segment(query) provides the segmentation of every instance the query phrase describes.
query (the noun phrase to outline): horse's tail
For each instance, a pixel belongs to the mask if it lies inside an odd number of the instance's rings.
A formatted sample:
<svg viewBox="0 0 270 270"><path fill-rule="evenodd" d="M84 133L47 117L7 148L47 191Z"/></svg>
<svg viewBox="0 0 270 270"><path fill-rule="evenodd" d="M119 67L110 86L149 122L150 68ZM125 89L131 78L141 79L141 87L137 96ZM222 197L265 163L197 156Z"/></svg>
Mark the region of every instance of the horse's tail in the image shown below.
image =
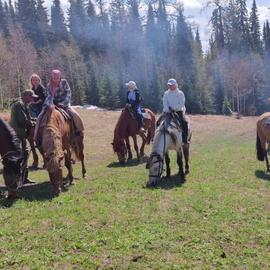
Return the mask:
<svg viewBox="0 0 270 270"><path fill-rule="evenodd" d="M150 116L151 114L150 126L147 133L146 142L147 144L151 144L149 143L153 140L155 132L156 124L156 118L154 113L149 110Z"/></svg>
<svg viewBox="0 0 270 270"><path fill-rule="evenodd" d="M82 161L82 156L84 147L83 140L83 135L78 135L72 138L72 140L71 147L74 153L76 158L78 161Z"/></svg>
<svg viewBox="0 0 270 270"><path fill-rule="evenodd" d="M257 133L256 145L257 155L257 159L260 161L264 161L265 157L263 147L262 149L261 141L259 137L258 132Z"/></svg>

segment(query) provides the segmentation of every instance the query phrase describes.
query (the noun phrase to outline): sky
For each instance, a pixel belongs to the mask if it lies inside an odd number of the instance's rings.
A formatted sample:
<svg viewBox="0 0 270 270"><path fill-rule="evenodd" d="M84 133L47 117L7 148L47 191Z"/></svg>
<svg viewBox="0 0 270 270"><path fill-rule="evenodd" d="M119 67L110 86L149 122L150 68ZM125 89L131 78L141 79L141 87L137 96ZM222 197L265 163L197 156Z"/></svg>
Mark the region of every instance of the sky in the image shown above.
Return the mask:
<svg viewBox="0 0 270 270"><path fill-rule="evenodd" d="M206 8L206 3L210 0L178 0L184 4L184 14L192 24L199 26L203 48L206 50L208 46L208 42L210 35L209 18L211 14L211 7ZM266 21L266 19L270 20L270 0L256 0L257 5L260 17L261 25ZM69 5L68 0L60 0L63 9L66 11ZM52 3L52 0L45 0L46 6L50 7ZM247 3L248 8L251 9L253 0L248 0Z"/></svg>

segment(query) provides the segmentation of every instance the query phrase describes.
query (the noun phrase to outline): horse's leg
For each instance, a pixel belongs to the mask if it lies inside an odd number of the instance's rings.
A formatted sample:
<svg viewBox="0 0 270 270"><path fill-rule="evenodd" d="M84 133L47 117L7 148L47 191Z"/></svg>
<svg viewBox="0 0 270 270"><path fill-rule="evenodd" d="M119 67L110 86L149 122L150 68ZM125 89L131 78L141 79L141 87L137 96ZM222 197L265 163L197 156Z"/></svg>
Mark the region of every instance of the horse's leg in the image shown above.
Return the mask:
<svg viewBox="0 0 270 270"><path fill-rule="evenodd" d="M177 159L178 169L179 167L178 175L180 175L181 179L181 180L185 181L185 176L183 168L182 152L181 148L180 148L177 153Z"/></svg>
<svg viewBox="0 0 270 270"><path fill-rule="evenodd" d="M137 142L137 138L136 135L134 135L132 136L134 143L134 148L136 152L137 156L137 160L139 161L140 159L139 150Z"/></svg>
<svg viewBox="0 0 270 270"><path fill-rule="evenodd" d="M83 136L81 136L80 135L78 144L79 150L79 158L81 162L82 170L82 175L84 179L86 175L86 170L84 160L84 149Z"/></svg>
<svg viewBox="0 0 270 270"><path fill-rule="evenodd" d="M128 153L128 160L132 160L132 154L130 144L129 137L126 137L125 140Z"/></svg>
<svg viewBox="0 0 270 270"><path fill-rule="evenodd" d="M33 158L33 162L31 166L32 169L36 170L38 167L38 157L35 147L34 142L32 138L28 138L28 141L32 152Z"/></svg>
<svg viewBox="0 0 270 270"><path fill-rule="evenodd" d="M183 151L185 162L185 174L188 175L189 173L189 144L184 144L183 147Z"/></svg>
<svg viewBox="0 0 270 270"><path fill-rule="evenodd" d="M140 157L143 157L144 155L144 149L146 142L146 140L144 136L141 136L142 140L142 144L140 150Z"/></svg>
<svg viewBox="0 0 270 270"><path fill-rule="evenodd" d="M170 163L169 153L167 151L165 154L166 171L166 177L169 178L170 178L171 174Z"/></svg>
<svg viewBox="0 0 270 270"><path fill-rule="evenodd" d="M68 171L68 173L67 177L69 180L69 181L70 186L73 182L73 178L74 180L73 174L71 160L71 153L69 149L67 149L65 155L65 165Z"/></svg>

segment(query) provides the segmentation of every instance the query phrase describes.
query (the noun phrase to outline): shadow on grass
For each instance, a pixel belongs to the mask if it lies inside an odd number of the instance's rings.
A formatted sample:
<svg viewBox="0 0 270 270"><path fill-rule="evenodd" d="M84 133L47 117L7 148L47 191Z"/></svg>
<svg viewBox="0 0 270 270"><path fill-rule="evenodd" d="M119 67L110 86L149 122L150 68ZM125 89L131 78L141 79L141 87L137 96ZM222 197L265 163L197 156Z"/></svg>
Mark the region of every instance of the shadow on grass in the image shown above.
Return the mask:
<svg viewBox="0 0 270 270"><path fill-rule="evenodd" d="M4 208L11 207L15 201L19 199L23 199L27 201L41 201L52 200L55 196L50 182L48 181L46 182L39 183L28 185L26 185L22 187L18 190L18 194L19 198L14 200L15 199L11 200L4 197L4 193L7 191L6 187L0 187L0 208ZM69 186L63 189L62 192L64 192L68 191Z"/></svg>
<svg viewBox="0 0 270 270"><path fill-rule="evenodd" d="M137 166L139 165L147 162L148 157L147 156L140 158L140 161L139 161L136 159L128 160L126 163L122 164L118 162L113 162L107 165L108 168L112 168L129 167Z"/></svg>
<svg viewBox="0 0 270 270"><path fill-rule="evenodd" d="M177 174L175 175L174 175L169 178L165 177L165 176L160 179L154 187L146 187L144 188L154 189L159 188L163 189L168 190L172 189L176 187L181 187L184 183L185 185L186 180L182 180L178 174Z"/></svg>
<svg viewBox="0 0 270 270"><path fill-rule="evenodd" d="M256 177L266 181L270 181L270 174L265 172L266 171L261 170L257 170L256 169L255 174Z"/></svg>

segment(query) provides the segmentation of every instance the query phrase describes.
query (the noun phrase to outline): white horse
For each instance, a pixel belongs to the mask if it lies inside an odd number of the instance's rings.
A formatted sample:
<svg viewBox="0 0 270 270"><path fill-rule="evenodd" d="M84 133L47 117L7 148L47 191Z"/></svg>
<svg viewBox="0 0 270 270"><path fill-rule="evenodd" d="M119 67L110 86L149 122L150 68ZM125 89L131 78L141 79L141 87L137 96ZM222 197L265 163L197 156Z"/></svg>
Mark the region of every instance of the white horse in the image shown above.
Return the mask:
<svg viewBox="0 0 270 270"><path fill-rule="evenodd" d="M181 181L185 181L185 175L189 173L189 144L183 144L182 137L182 131L180 123L177 116L175 112L171 112L166 114L161 118L160 124L155 133L152 151L147 163L146 168L149 169L149 178L147 186L155 186L162 175L164 159L166 164L166 177L170 178L171 172L170 165L169 150L175 150L177 153L177 162L179 169L178 173ZM183 169L182 152L183 150L185 161L185 174Z"/></svg>

